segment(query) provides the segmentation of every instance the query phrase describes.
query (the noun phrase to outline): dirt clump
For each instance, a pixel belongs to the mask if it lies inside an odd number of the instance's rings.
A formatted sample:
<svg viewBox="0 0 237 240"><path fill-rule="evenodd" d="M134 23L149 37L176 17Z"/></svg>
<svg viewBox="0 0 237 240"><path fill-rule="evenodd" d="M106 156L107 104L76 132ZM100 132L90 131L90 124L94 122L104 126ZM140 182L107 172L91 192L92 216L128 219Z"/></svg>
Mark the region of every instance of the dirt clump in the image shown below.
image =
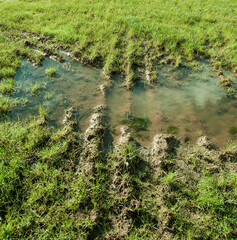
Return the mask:
<svg viewBox="0 0 237 240"><path fill-rule="evenodd" d="M198 145L201 149L211 151L218 151L219 149L216 144L215 144L206 136L202 136L198 139L197 143L197 147Z"/></svg>
<svg viewBox="0 0 237 240"><path fill-rule="evenodd" d="M105 117L104 106L100 105L99 105L94 108L94 112L90 120L90 124L86 131L85 130L84 141L84 149L81 155L80 160L80 164L85 174L92 174L95 170L95 160L101 157L102 156L103 144L103 139L105 131L104 119Z"/></svg>
<svg viewBox="0 0 237 240"><path fill-rule="evenodd" d="M170 155L176 155L177 151L178 146L179 148L180 142L175 136L168 134L159 134L154 137L152 150L151 151L151 155L152 155L154 159L160 159L168 157Z"/></svg>
<svg viewBox="0 0 237 240"><path fill-rule="evenodd" d="M136 154L136 150L138 145L132 136L129 128L125 126L126 127L121 127L121 136L116 145L115 146L115 150L111 158L112 159L111 166L110 176L111 182L108 192L113 198L109 215L109 219L111 224L111 229L106 236L106 239L126 239L131 231L137 218L141 204L139 197L139 187L134 181L134 177L137 173L142 160Z"/></svg>
<svg viewBox="0 0 237 240"><path fill-rule="evenodd" d="M62 123L64 125L69 125L67 124L71 125L75 125L76 123L70 120L72 120L73 113L75 112L75 108L73 107L70 108L65 111L65 113Z"/></svg>
<svg viewBox="0 0 237 240"><path fill-rule="evenodd" d="M106 88L105 84L101 84L103 85L99 85L101 86L99 87L102 94L105 95L106 95Z"/></svg>
<svg viewBox="0 0 237 240"><path fill-rule="evenodd" d="M235 162L237 161L237 150L233 150L232 152L231 150L229 151L220 152L219 156L219 160L226 162L226 161Z"/></svg>
<svg viewBox="0 0 237 240"><path fill-rule="evenodd" d="M101 151L102 149L102 139L105 131L104 120L105 116L104 107L103 105L98 105L94 108L94 112L90 120L90 124L86 131L85 132L85 138L84 136L85 145L86 147L90 147L95 148L96 151Z"/></svg>
<svg viewBox="0 0 237 240"><path fill-rule="evenodd" d="M131 131L129 127L125 126L124 126L120 128L121 133L121 137L120 137L116 146L118 148L120 146L125 145L129 143L134 143L132 144L138 145L138 144L134 139L131 134Z"/></svg>

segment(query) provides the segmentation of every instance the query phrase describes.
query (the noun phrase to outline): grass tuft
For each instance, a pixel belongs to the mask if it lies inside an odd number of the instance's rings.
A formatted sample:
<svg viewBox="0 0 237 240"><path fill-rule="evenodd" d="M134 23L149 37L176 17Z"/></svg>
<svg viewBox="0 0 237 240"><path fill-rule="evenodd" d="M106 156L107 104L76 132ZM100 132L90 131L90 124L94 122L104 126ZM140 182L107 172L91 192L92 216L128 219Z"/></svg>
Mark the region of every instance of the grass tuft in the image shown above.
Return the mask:
<svg viewBox="0 0 237 240"><path fill-rule="evenodd" d="M46 74L47 75L50 77L54 77L56 74L56 69L54 68L48 68L48 70L47 68L45 72Z"/></svg>

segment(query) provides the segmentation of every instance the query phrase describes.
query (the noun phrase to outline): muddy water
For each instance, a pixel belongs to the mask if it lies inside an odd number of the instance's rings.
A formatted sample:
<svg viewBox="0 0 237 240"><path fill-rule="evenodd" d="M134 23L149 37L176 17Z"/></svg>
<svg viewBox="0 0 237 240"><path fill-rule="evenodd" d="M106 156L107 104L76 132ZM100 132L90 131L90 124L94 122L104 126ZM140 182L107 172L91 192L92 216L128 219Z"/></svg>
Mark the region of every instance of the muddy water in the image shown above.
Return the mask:
<svg viewBox="0 0 237 240"><path fill-rule="evenodd" d="M17 85L16 94L18 98L28 98L28 103L24 106L19 107L10 114L10 117L23 119L30 115L36 115L40 105L44 107L49 117L49 124L53 126L60 126L66 109L74 105L76 108L75 119L78 123L78 129L84 131L88 126L89 119L93 111L95 105L105 103L108 107L108 112L110 119L110 130L115 140L119 135L119 127L125 123L137 122L143 127L131 126L138 142L144 145L148 145L156 134L161 132L175 134L183 140L190 143L195 142L200 135L209 135L215 142L221 146L231 139L236 140L237 134L230 133L230 129L234 130L237 126L237 99L228 99L225 95L225 91L220 85L219 80L211 70L210 65L206 62L200 62L199 71L194 71L189 68L182 68L176 69L168 65L161 65L158 70L159 77L157 85L152 87L141 81L136 84L133 91L128 91L122 86L123 80L118 77L112 80L114 84L106 96L102 95L99 88L103 81L100 77L101 73L99 69L92 69L75 62L67 58L64 63L59 63L49 60L45 60L42 67L35 68L28 61L22 61L22 65L16 75L16 83ZM56 76L52 78L47 76L44 71L49 68L56 68ZM40 86L39 90L32 94L32 89L36 83ZM230 75L235 82L234 77Z"/></svg>

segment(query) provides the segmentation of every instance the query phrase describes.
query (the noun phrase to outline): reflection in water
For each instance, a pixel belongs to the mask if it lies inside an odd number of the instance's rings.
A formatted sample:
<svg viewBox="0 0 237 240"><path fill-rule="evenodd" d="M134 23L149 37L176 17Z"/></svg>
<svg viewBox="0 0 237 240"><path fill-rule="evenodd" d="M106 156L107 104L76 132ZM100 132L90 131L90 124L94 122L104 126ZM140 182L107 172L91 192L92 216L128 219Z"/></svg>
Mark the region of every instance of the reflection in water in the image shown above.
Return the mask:
<svg viewBox="0 0 237 240"><path fill-rule="evenodd" d="M99 87L102 82L100 75L100 70L86 67L67 58L65 63L61 64L49 60L45 60L42 67L36 68L26 61L22 61L22 65L16 75L16 83L18 87L16 92L17 98L26 97L29 101L25 107L20 107L12 112L9 116L15 119L19 118L21 119L30 114L36 114L40 105L46 108L49 118L49 124L56 126L60 125L62 121L65 109L74 105L77 110L75 116L81 130L85 130L88 125L88 121L93 111L95 105L105 103L108 107L108 111L110 119L111 131L114 137L118 136L121 123L126 123L133 127L135 135L140 143L147 145L157 133L163 132L176 134L184 140L194 142L202 134L212 137L214 141L221 145L227 142L230 138L236 139L237 135L236 131L237 123L236 113L237 105L237 99L233 100L228 99L224 96L225 90L219 85L219 79L214 76L208 63L204 62L200 63L202 71L196 72L188 68L181 68L177 69L168 65L161 65L158 71L159 76L157 86L153 87L147 85L143 82L138 82L133 91L127 91L122 85L123 80L119 78L115 79L113 87L105 97L100 92ZM56 77L50 78L46 76L45 71L48 68L56 68ZM36 96L32 95L30 90L36 82L40 85L41 89ZM232 75L232 80L236 81Z"/></svg>
<svg viewBox="0 0 237 240"><path fill-rule="evenodd" d="M184 140L194 142L200 135L204 134L212 137L214 141L220 145L224 144L231 138L236 140L236 134L230 134L230 127L237 126L236 110L237 108L237 100L230 100L225 97L225 90L220 86L218 77L213 77L211 69L207 63L200 63L202 68L202 72L195 72L187 68L176 69L168 65L162 65L158 71L159 75L157 87L151 87L142 82L137 83L130 97L126 96L127 92L123 89L119 89L115 86L108 98L107 103L112 112L111 117L111 121L113 125L117 125L124 117L124 113L119 108L123 108L131 112L134 116L146 119L147 117L151 122L149 131L140 131L138 135L140 142L144 144L148 144L156 134L160 132L176 134ZM122 102L125 99L126 104Z"/></svg>

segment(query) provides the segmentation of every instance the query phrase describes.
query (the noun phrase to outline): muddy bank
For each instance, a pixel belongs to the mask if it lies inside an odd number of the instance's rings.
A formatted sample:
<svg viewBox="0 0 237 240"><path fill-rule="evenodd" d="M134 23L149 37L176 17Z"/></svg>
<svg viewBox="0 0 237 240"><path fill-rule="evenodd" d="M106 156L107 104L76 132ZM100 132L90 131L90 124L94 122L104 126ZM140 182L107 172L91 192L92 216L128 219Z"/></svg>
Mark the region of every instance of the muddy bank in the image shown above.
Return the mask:
<svg viewBox="0 0 237 240"><path fill-rule="evenodd" d="M222 160L226 159L237 160L237 151L222 151L210 138L206 136L202 136L197 139L196 144L191 146L185 142L180 141L180 139L174 135L170 134L164 134L160 133L155 136L152 142L147 146L143 146L138 143L132 133L130 128L127 126L120 126L120 132L119 137L109 144L116 150L117 154L121 154L121 151L129 145L133 146L152 159L154 165L158 166L161 162L162 159L166 159L170 157L174 157L178 154L186 149L190 148L191 149L197 147L200 153L214 156L217 159ZM98 105L94 108L94 112L90 119L90 124L84 134L84 141L86 157L92 156L96 157L103 152L107 152L103 148L103 141L106 141L106 137L105 132L110 130L110 125L105 123L108 119L108 115L105 111L106 107L102 105Z"/></svg>
<svg viewBox="0 0 237 240"><path fill-rule="evenodd" d="M126 126L120 127L120 135L118 139L114 141L113 150L103 156L108 169L108 176L109 182L107 190L107 194L112 197L109 209L98 209L93 217L95 223L100 224L101 219L105 218L110 225L109 230L104 237L104 239L126 239L131 233L136 225L140 218L144 215L149 217L150 225L149 229L153 231L153 235L160 239L171 239L175 238L177 230L173 223L178 220L167 203L174 205L178 202L177 196L173 192L178 191L181 185L184 189L187 184L194 184L200 181L203 169L211 174L216 175L221 174L227 168L234 173L236 169L235 165L237 157L237 151L236 146L231 149L223 151L206 136L202 136L198 139L196 144L192 146L186 144L173 135L169 134L157 134L154 138L149 147L144 147L137 143L130 129ZM94 110L94 112L90 119L90 124L84 134L84 145L82 153L80 157L79 172L85 176L96 176L98 173L98 162L102 160L103 144L105 137L104 133L109 126L105 124L106 114L103 106L97 106ZM193 218L203 210L195 208L189 211L190 216ZM156 207L156 215L153 215L154 203ZM145 192L144 198L140 197L141 192ZM170 174L171 171L175 171L174 175ZM143 179L138 183L138 178Z"/></svg>

